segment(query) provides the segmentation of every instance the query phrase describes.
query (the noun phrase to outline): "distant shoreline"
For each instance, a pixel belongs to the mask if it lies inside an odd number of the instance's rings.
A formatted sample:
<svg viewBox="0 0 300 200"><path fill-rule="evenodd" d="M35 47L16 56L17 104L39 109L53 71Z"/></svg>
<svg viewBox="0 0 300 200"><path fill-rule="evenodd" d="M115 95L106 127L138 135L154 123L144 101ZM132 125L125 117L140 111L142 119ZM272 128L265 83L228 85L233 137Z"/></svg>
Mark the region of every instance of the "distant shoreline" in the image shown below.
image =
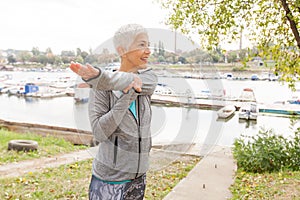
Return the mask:
<svg viewBox="0 0 300 200"><path fill-rule="evenodd" d="M152 69L158 73L162 74L165 72L176 74L196 75L207 75L207 78L214 78L219 77L225 74L232 74L233 77L240 78L250 79L252 75L256 74L256 75L260 76L268 74L272 74L275 72L263 66L259 67L258 66L248 67L244 68L241 64L229 64L221 63L223 64L202 65L202 66L198 64L196 65L161 65L157 66L153 65L154 66L150 65Z"/></svg>
<svg viewBox="0 0 300 200"><path fill-rule="evenodd" d="M268 74L268 73L273 74L274 71L272 69L265 66L259 66L255 63L250 64L245 67L240 63L222 63L200 64L151 64L150 62L149 66L155 71L159 73L167 72L173 74L191 74L195 75L204 74L209 74L211 77L224 75L226 73L232 73L233 77L237 77L250 78L254 74L259 75L257 76ZM39 66L27 65L25 66L21 65L17 65L9 70L0 70L0 72L8 72L21 71L28 72L26 71L35 72L65 72L68 68L65 66L60 67L58 66Z"/></svg>

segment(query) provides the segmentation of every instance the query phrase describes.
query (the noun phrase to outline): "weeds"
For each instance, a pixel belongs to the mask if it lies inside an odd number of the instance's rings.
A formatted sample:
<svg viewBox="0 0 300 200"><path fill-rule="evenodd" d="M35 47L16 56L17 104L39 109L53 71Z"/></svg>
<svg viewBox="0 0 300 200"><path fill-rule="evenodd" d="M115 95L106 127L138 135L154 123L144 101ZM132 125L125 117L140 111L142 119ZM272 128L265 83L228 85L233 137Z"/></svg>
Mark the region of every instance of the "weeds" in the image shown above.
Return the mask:
<svg viewBox="0 0 300 200"><path fill-rule="evenodd" d="M235 178L235 182L230 188L233 195L232 200L247 199L286 199L297 200L300 195L300 141L300 128L297 128L294 132L294 137L286 138L280 135L276 135L270 130L260 130L256 136L249 137L243 136L235 141L234 144L233 154L238 166L238 170Z"/></svg>
<svg viewBox="0 0 300 200"><path fill-rule="evenodd" d="M276 135L270 130L260 130L256 136L248 137L244 136L234 141L234 145L233 154L239 168L245 171L258 173L279 171L286 169L296 171L300 169L300 129L297 129L294 134L294 137L290 138L286 138L280 135Z"/></svg>

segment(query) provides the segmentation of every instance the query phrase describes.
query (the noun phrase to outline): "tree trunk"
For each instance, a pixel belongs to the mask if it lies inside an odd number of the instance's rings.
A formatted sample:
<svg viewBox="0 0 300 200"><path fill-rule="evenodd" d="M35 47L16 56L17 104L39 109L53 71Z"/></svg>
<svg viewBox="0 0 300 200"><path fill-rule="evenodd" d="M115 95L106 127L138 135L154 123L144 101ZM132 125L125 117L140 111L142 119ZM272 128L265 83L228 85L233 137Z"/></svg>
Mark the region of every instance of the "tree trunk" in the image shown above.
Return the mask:
<svg viewBox="0 0 300 200"><path fill-rule="evenodd" d="M291 29L296 40L298 48L300 49L300 37L299 32L297 28L297 26L294 20L293 19L293 15L288 5L286 0L281 0L282 5L286 13L285 15L287 18L290 24Z"/></svg>

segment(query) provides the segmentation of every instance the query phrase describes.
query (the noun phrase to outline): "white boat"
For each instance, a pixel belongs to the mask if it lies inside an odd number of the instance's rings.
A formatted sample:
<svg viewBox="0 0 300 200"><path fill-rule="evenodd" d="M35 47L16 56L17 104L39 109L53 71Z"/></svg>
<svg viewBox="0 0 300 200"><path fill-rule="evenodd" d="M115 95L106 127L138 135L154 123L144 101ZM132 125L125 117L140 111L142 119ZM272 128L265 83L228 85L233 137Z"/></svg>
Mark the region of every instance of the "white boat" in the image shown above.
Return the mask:
<svg viewBox="0 0 300 200"><path fill-rule="evenodd" d="M206 90L201 90L200 93L195 94L195 98L200 99L209 99L210 98L211 100L212 95L210 91L211 90L206 89L208 90L204 89Z"/></svg>
<svg viewBox="0 0 300 200"><path fill-rule="evenodd" d="M236 111L236 107L235 106L230 104L231 105L227 105L218 110L217 113L218 117L224 119L228 118L233 115L234 115L235 111Z"/></svg>
<svg viewBox="0 0 300 200"><path fill-rule="evenodd" d="M291 98L290 98L286 101L290 104L298 104L299 106L300 102L300 88L296 88L294 92L292 93Z"/></svg>
<svg viewBox="0 0 300 200"><path fill-rule="evenodd" d="M171 88L164 84L158 83L154 92L155 95L161 95L165 96L163 95L170 96L175 96L175 93Z"/></svg>
<svg viewBox="0 0 300 200"><path fill-rule="evenodd" d="M12 75L8 74L4 74L6 75L0 75L0 82L5 82L3 81L11 80L12 79Z"/></svg>
<svg viewBox="0 0 300 200"><path fill-rule="evenodd" d="M222 88L216 88L212 89L204 89L199 92L201 93L196 93L195 96L195 98L202 99L223 99L225 94L225 90Z"/></svg>
<svg viewBox="0 0 300 200"><path fill-rule="evenodd" d="M258 108L256 103L252 102L253 103L243 104L239 110L239 119L253 120L257 120L258 112Z"/></svg>
<svg viewBox="0 0 300 200"><path fill-rule="evenodd" d="M115 63L110 63L106 66L105 67L104 69L108 71L114 72L115 71L119 70L121 64L118 62L113 62Z"/></svg>
<svg viewBox="0 0 300 200"><path fill-rule="evenodd" d="M5 92L9 94L7 95L22 95L20 94L24 92L24 87L20 86L13 86L9 88L7 88L7 92ZM3 90L4 92L6 91L4 90Z"/></svg>
<svg viewBox="0 0 300 200"><path fill-rule="evenodd" d="M256 102L256 97L255 99L254 91L250 88L244 88L243 91L242 90L240 97L239 95L238 101L249 102Z"/></svg>
<svg viewBox="0 0 300 200"><path fill-rule="evenodd" d="M70 77L58 77L60 78L49 85L49 86L53 88L64 89L69 88L67 87L71 87L75 85L75 80Z"/></svg>
<svg viewBox="0 0 300 200"><path fill-rule="evenodd" d="M33 97L44 98L50 98L66 96L66 91L64 89L60 89L48 87L43 87L45 88L40 88L42 89L35 93L34 92L31 96Z"/></svg>
<svg viewBox="0 0 300 200"><path fill-rule="evenodd" d="M90 87L88 84L84 83L81 83L77 84L74 90L74 97L73 97L76 103L77 102L81 102L83 103L88 102L89 99Z"/></svg>

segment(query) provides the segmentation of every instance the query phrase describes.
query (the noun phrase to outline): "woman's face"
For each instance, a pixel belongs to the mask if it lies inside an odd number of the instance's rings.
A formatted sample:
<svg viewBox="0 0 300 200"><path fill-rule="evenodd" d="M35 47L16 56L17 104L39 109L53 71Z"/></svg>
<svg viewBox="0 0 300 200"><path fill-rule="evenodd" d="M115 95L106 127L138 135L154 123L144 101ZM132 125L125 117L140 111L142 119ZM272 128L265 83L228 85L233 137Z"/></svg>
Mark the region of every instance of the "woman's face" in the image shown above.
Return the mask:
<svg viewBox="0 0 300 200"><path fill-rule="evenodd" d="M146 65L148 61L149 55L150 57L151 52L149 48L149 42L148 35L145 33L139 33L133 42L130 46L127 53L126 53L124 58L125 58L133 71L135 71L139 69L143 69L146 68Z"/></svg>

